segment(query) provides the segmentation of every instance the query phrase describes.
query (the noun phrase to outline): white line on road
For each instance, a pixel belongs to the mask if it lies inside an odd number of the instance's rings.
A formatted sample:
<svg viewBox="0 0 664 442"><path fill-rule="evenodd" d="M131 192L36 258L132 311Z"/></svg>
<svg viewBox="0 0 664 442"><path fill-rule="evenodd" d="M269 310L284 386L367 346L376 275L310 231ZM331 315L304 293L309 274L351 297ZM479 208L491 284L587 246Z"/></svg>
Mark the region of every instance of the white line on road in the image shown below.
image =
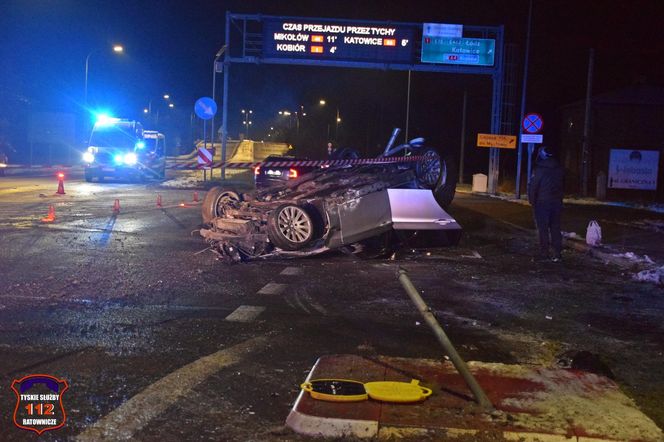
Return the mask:
<svg viewBox="0 0 664 442"><path fill-rule="evenodd" d="M266 308L262 306L256 306L242 305L239 307L225 318L226 321L239 322L250 322L257 318Z"/></svg>
<svg viewBox="0 0 664 442"><path fill-rule="evenodd" d="M278 295L282 293L286 288L288 284L283 284L270 282L258 291L257 294L268 295Z"/></svg>
<svg viewBox="0 0 664 442"><path fill-rule="evenodd" d="M287 267L279 273L281 274L279 275L290 276L295 276L300 275L303 273L303 269L299 267Z"/></svg>
<svg viewBox="0 0 664 442"><path fill-rule="evenodd" d="M207 378L221 369L238 363L250 352L258 350L266 345L268 341L268 336L260 336L240 343L232 347L217 352L199 359L171 373L155 382L86 429L77 437L78 441L119 440L129 440L153 419L161 414Z"/></svg>

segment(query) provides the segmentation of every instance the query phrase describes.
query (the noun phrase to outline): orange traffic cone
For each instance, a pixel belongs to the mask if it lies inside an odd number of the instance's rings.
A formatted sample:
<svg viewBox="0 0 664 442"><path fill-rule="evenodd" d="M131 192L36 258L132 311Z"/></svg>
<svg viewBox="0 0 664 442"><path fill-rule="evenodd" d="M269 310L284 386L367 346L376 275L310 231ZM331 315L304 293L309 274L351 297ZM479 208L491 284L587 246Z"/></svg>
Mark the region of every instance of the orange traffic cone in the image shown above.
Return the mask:
<svg viewBox="0 0 664 442"><path fill-rule="evenodd" d="M186 207L186 203L184 201L180 201L182 202L178 205L181 207Z"/></svg>
<svg viewBox="0 0 664 442"><path fill-rule="evenodd" d="M52 222L54 221L56 217L55 213L55 209L53 205L49 205L48 214L46 217L42 218L41 222Z"/></svg>
<svg viewBox="0 0 664 442"><path fill-rule="evenodd" d="M58 180L58 188L56 194L63 195L65 194L64 187L64 173L61 172L57 174Z"/></svg>
<svg viewBox="0 0 664 442"><path fill-rule="evenodd" d="M195 191L193 195L193 202L199 202L200 200L199 201L199 196L197 191Z"/></svg>
<svg viewBox="0 0 664 442"><path fill-rule="evenodd" d="M156 206L160 208L162 207L162 198L160 194L158 194L157 197Z"/></svg>
<svg viewBox="0 0 664 442"><path fill-rule="evenodd" d="M113 213L117 213L116 214L120 213L120 206L119 199L115 199L113 207Z"/></svg>

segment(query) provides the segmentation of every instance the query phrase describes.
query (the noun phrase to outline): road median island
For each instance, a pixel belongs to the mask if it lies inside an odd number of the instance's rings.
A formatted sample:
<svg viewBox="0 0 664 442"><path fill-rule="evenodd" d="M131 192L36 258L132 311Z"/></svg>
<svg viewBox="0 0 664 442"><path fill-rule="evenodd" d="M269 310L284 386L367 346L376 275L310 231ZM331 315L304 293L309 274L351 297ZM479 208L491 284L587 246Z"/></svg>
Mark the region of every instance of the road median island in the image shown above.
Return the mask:
<svg viewBox="0 0 664 442"><path fill-rule="evenodd" d="M374 401L352 402L329 402L313 399L308 393L301 391L286 421L287 426L299 433L311 436L340 437L360 437L429 436L444 437L471 436L479 440L501 437L510 440L568 441L572 438L593 441L635 440L646 441L661 441L664 434L610 379L578 370L469 361L468 366L496 408L495 413L484 413L474 400L471 392L450 362L425 359L411 359L382 356L370 358L353 355L332 355L319 358L306 379L349 379L365 382L386 380L408 382L412 379L420 379L421 385L433 389L433 394L424 401L414 404L399 404Z"/></svg>

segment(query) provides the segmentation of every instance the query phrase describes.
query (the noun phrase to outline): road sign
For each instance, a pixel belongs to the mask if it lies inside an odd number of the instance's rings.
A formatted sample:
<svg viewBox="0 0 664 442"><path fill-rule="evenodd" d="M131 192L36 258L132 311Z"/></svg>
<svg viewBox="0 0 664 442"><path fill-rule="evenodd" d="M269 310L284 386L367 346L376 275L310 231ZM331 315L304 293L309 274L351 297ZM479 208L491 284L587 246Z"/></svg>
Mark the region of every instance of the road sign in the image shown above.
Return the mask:
<svg viewBox="0 0 664 442"><path fill-rule="evenodd" d="M203 120L207 120L213 118L217 111L217 106L213 99L209 97L200 97L196 102L194 108L196 115Z"/></svg>
<svg viewBox="0 0 664 442"><path fill-rule="evenodd" d="M530 143L539 144L543 143L543 135L541 134L523 134L522 132L521 137L521 142L524 143Z"/></svg>
<svg viewBox="0 0 664 442"><path fill-rule="evenodd" d="M317 60L362 61L396 63L412 63L414 58L414 41L416 28L411 25L397 25L387 22L365 22L323 19L283 18L268 18L263 21L263 44L262 55L266 58L291 58Z"/></svg>
<svg viewBox="0 0 664 442"><path fill-rule="evenodd" d="M542 131L543 125L543 118L538 114L534 113L530 113L524 116L522 123L522 127L525 132L529 134L536 134Z"/></svg>
<svg viewBox="0 0 664 442"><path fill-rule="evenodd" d="M516 136L510 135L486 134L478 133L477 140L477 147L491 147L512 149L516 149Z"/></svg>
<svg viewBox="0 0 664 442"><path fill-rule="evenodd" d="M444 37L461 38L463 34L463 25L456 24L423 23L423 35L431 37Z"/></svg>
<svg viewBox="0 0 664 442"><path fill-rule="evenodd" d="M429 36L423 34L422 43L421 61L424 63L435 63L465 65L488 66L494 66L495 44L495 40L491 39L465 38L456 38Z"/></svg>
<svg viewBox="0 0 664 442"><path fill-rule="evenodd" d="M204 166L211 166L213 162L214 153L214 149L210 148L210 149L199 147L198 150L198 164Z"/></svg>

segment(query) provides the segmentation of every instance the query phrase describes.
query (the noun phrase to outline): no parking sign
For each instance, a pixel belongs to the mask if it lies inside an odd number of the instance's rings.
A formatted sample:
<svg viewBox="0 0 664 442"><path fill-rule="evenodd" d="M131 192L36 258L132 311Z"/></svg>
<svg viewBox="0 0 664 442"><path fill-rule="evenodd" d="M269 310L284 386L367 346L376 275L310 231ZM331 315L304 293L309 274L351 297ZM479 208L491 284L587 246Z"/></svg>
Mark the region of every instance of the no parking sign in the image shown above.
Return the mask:
<svg viewBox="0 0 664 442"><path fill-rule="evenodd" d="M524 116L522 123L522 128L526 134L536 134L540 133L543 127L543 118L539 114L535 113L530 113Z"/></svg>

